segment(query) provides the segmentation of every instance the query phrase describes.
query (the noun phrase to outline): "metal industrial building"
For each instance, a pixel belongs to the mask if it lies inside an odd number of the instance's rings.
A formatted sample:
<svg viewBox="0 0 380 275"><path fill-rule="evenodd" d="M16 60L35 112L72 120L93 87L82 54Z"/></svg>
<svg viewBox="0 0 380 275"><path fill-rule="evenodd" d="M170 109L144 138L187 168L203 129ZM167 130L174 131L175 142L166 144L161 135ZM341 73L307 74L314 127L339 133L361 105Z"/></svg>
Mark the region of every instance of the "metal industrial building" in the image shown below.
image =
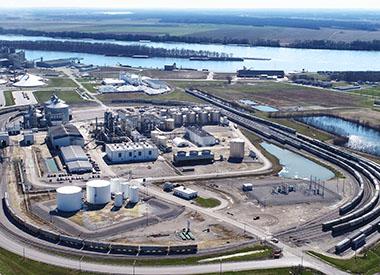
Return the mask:
<svg viewBox="0 0 380 275"><path fill-rule="evenodd" d="M91 172L92 170L92 166L88 159L87 155L86 155L81 146L77 145L74 145L70 146L60 147L61 155L62 159L66 166L67 166L67 170L71 173L82 173Z"/></svg>
<svg viewBox="0 0 380 275"><path fill-rule="evenodd" d="M129 143L111 144L107 144L105 147L107 157L111 162L116 163L123 163L138 162L153 161L157 159L159 154L158 148L156 146L146 142L127 142Z"/></svg>
<svg viewBox="0 0 380 275"><path fill-rule="evenodd" d="M9 141L10 141L8 132L0 132L0 148L5 148L3 147L9 146Z"/></svg>
<svg viewBox="0 0 380 275"><path fill-rule="evenodd" d="M49 128L48 131L48 137L50 142L53 147L53 148L58 149L61 147L73 145L78 145L82 147L84 146L84 139L82 135L79 131L74 125L70 124L61 124L63 125L54 126Z"/></svg>
<svg viewBox="0 0 380 275"><path fill-rule="evenodd" d="M213 136L209 133L201 128L199 127L191 126L186 128L186 137L193 143L201 147L210 146L212 146L216 144L216 140L214 136Z"/></svg>
<svg viewBox="0 0 380 275"><path fill-rule="evenodd" d="M23 140L19 143L23 146L28 146L34 144L34 135L33 131L29 130L25 130L27 131L23 131Z"/></svg>
<svg viewBox="0 0 380 275"><path fill-rule="evenodd" d="M285 72L282 70L255 70L247 69L237 70L237 77L241 77L243 78L247 77L248 78L259 77L263 75L271 76L275 76L279 78L284 78L285 76Z"/></svg>

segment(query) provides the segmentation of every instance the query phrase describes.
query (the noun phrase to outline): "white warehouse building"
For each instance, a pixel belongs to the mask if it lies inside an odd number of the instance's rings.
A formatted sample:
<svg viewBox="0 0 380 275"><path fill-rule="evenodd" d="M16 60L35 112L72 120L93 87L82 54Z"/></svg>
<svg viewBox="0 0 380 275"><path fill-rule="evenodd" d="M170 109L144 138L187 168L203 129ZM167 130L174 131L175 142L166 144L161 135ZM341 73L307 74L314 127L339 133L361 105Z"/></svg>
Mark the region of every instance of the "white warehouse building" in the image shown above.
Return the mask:
<svg viewBox="0 0 380 275"><path fill-rule="evenodd" d="M107 144L105 149L108 160L114 163L125 163L138 162L153 161L157 159L159 155L158 149L156 146L146 142L127 142L129 143L111 144Z"/></svg>
<svg viewBox="0 0 380 275"><path fill-rule="evenodd" d="M189 140L196 145L201 147L212 146L216 144L216 140L214 136L213 136L209 133L201 128L192 126L187 128L186 129L186 135Z"/></svg>

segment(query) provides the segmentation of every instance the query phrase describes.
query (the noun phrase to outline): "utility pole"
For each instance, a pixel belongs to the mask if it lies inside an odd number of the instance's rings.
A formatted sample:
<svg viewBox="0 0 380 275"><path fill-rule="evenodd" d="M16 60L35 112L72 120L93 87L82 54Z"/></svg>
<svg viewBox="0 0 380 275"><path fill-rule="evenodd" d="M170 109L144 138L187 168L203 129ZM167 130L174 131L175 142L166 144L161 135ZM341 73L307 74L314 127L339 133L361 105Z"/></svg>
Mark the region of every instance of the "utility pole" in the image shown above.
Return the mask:
<svg viewBox="0 0 380 275"><path fill-rule="evenodd" d="M222 259L220 259L220 274L222 274Z"/></svg>

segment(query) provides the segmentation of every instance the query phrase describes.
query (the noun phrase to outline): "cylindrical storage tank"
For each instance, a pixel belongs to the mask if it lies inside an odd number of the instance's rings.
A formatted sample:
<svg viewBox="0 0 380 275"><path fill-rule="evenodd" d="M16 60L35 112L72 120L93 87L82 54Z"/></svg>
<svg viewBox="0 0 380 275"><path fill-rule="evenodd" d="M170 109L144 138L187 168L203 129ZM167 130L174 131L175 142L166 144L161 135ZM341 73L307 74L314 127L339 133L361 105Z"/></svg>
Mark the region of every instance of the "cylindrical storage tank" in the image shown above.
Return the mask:
<svg viewBox="0 0 380 275"><path fill-rule="evenodd" d="M209 113L214 109L210 106L206 106L204 109L204 111L209 112Z"/></svg>
<svg viewBox="0 0 380 275"><path fill-rule="evenodd" d="M204 125L208 124L208 114L209 116L208 112L204 111L198 114L198 122L200 125Z"/></svg>
<svg viewBox="0 0 380 275"><path fill-rule="evenodd" d="M114 202L114 206L120 208L122 206L123 202L123 193L121 192L117 192L116 194L115 192Z"/></svg>
<svg viewBox="0 0 380 275"><path fill-rule="evenodd" d="M57 208L59 211L66 212L72 212L79 211L82 207L82 190L80 187L76 186L63 186L65 187L61 187L56 190L57 195L56 198Z"/></svg>
<svg viewBox="0 0 380 275"><path fill-rule="evenodd" d="M114 178L110 180L111 186L111 193L116 194L114 193L120 192L120 179L118 178Z"/></svg>
<svg viewBox="0 0 380 275"><path fill-rule="evenodd" d="M137 186L134 185L129 188L129 202L132 203L137 203L139 200L139 190L138 186Z"/></svg>
<svg viewBox="0 0 380 275"><path fill-rule="evenodd" d="M227 117L225 115L223 118L222 116L221 123L224 125L228 125L229 123L229 121Z"/></svg>
<svg viewBox="0 0 380 275"><path fill-rule="evenodd" d="M166 147L167 145L167 137L165 136L158 136L157 139L157 143L160 147L160 145Z"/></svg>
<svg viewBox="0 0 380 275"><path fill-rule="evenodd" d="M130 186L128 182L121 182L120 187L124 199L127 199L129 195L129 188Z"/></svg>
<svg viewBox="0 0 380 275"><path fill-rule="evenodd" d="M173 114L179 111L178 110L177 108L170 108L169 111L170 114Z"/></svg>
<svg viewBox="0 0 380 275"><path fill-rule="evenodd" d="M175 123L174 119L170 118L169 118L165 120L165 128L167 131L171 131L175 129Z"/></svg>
<svg viewBox="0 0 380 275"><path fill-rule="evenodd" d="M244 150L245 144L244 140L243 140L239 138L235 139L232 139L230 142L230 158L235 159L243 159L244 157Z"/></svg>
<svg viewBox="0 0 380 275"><path fill-rule="evenodd" d="M182 109L181 107L181 112L184 113L188 113L189 112L189 108L185 107L183 107Z"/></svg>
<svg viewBox="0 0 380 275"><path fill-rule="evenodd" d="M195 112L191 112L186 115L187 119L187 124L192 125L196 123L196 114Z"/></svg>
<svg viewBox="0 0 380 275"><path fill-rule="evenodd" d="M221 116L220 111L216 110L215 110L211 112L211 123L214 124L219 124L220 122Z"/></svg>
<svg viewBox="0 0 380 275"><path fill-rule="evenodd" d="M182 113L178 112L179 113L176 113L173 115L175 126L180 127L183 125L183 117Z"/></svg>
<svg viewBox="0 0 380 275"><path fill-rule="evenodd" d="M156 143L157 141L157 135L158 137L160 133L158 131L154 130L155 131L151 131L151 139L153 143Z"/></svg>
<svg viewBox="0 0 380 275"><path fill-rule="evenodd" d="M202 109L199 107L195 107L194 106L193 111L197 113L201 112Z"/></svg>
<svg viewBox="0 0 380 275"><path fill-rule="evenodd" d="M87 181L86 187L87 201L88 203L97 205L98 204L104 204L108 203L111 199L111 186L109 181L103 180L93 180L88 182Z"/></svg>
<svg viewBox="0 0 380 275"><path fill-rule="evenodd" d="M160 112L160 116L165 116L167 113L167 109L161 109Z"/></svg>

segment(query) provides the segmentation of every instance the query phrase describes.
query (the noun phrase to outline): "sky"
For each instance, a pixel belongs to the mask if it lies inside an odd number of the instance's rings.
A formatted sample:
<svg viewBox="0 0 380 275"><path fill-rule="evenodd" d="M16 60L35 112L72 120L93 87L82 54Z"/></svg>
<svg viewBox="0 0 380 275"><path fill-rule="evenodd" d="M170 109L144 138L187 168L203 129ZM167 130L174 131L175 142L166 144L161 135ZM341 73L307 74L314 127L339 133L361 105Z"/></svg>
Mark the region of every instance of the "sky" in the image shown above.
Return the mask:
<svg viewBox="0 0 380 275"><path fill-rule="evenodd" d="M319 0L315 1L305 0L222 0L189 0L185 1L181 0L75 0L77 1L69 0L0 0L0 8L41 7L77 7L113 9L117 8L130 9L137 9L141 8L145 9L156 8L168 9L169 8L176 9L180 8L184 9L188 8L207 9L224 9L228 8L235 9L276 8L297 8L306 9L311 8L334 9L367 9L371 10L376 9L380 9L380 0Z"/></svg>

